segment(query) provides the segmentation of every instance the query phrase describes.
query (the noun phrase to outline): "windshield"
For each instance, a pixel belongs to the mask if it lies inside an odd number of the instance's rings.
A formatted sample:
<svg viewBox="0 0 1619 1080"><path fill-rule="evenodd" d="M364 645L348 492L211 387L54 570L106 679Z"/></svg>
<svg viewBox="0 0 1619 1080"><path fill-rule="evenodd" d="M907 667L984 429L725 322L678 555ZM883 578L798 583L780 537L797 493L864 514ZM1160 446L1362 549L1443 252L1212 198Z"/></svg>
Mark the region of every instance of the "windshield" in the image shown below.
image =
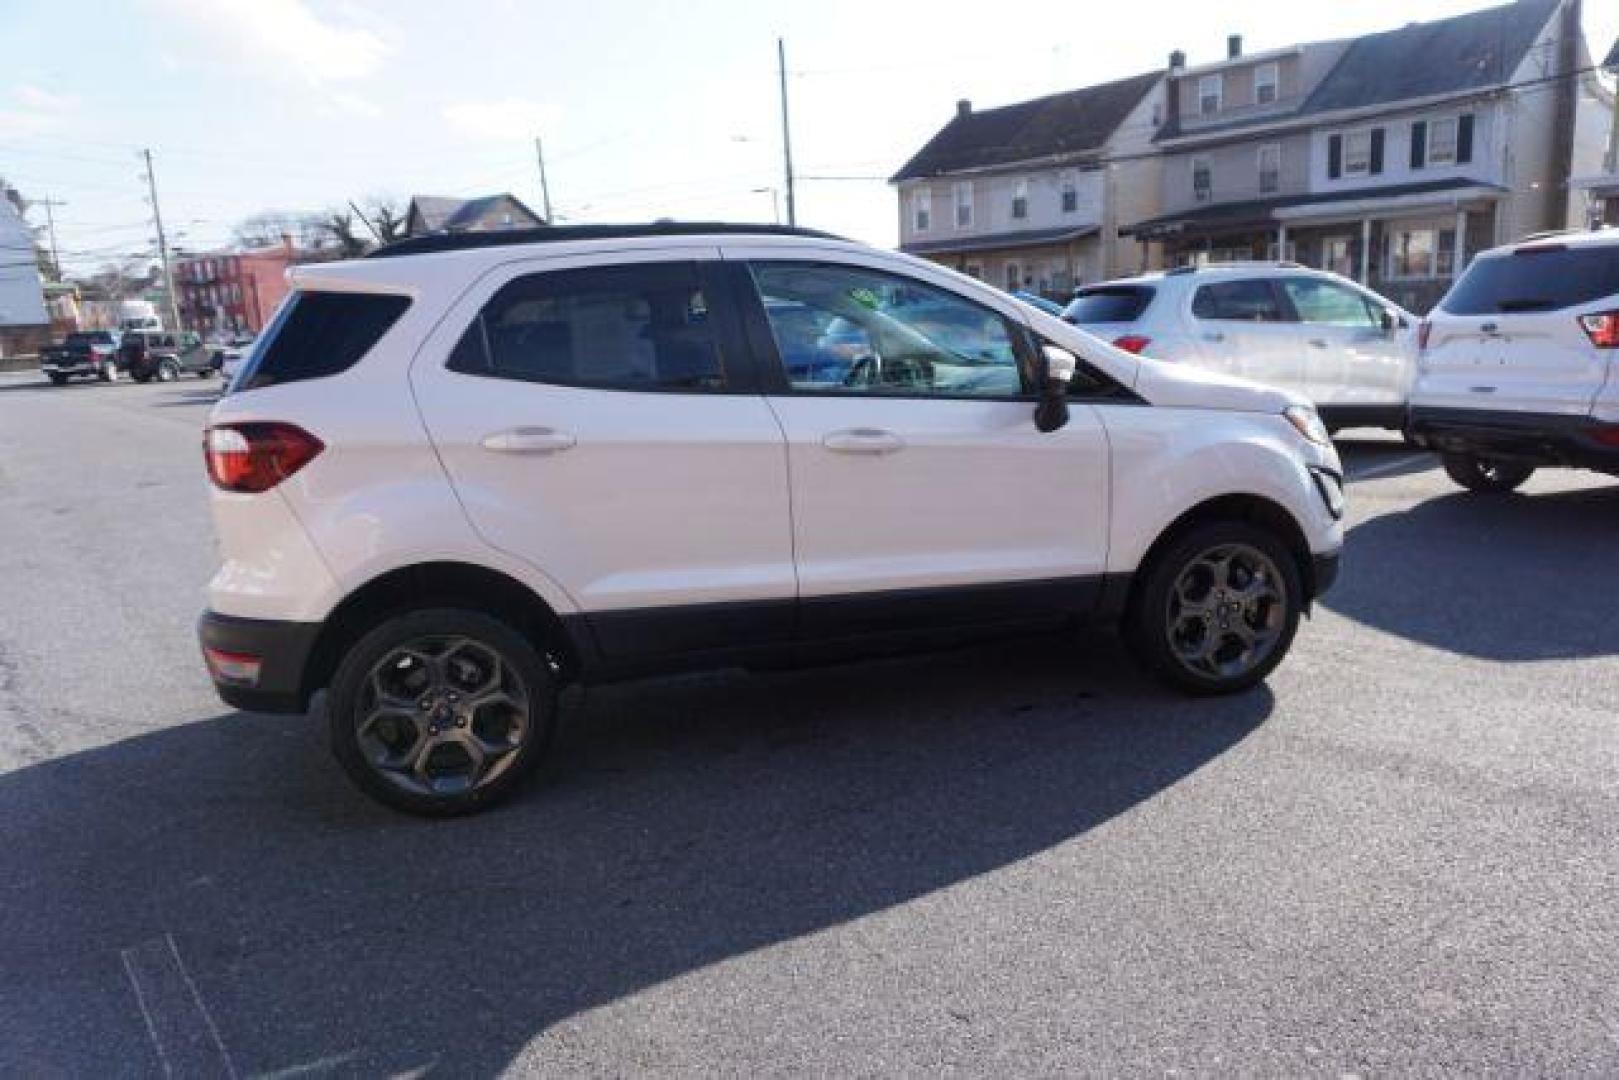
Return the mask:
<svg viewBox="0 0 1619 1080"><path fill-rule="evenodd" d="M1482 257L1471 265L1439 306L1445 312L1457 315L1482 315L1556 310L1619 295L1619 246L1571 248L1558 245L1523 247L1510 254Z"/></svg>

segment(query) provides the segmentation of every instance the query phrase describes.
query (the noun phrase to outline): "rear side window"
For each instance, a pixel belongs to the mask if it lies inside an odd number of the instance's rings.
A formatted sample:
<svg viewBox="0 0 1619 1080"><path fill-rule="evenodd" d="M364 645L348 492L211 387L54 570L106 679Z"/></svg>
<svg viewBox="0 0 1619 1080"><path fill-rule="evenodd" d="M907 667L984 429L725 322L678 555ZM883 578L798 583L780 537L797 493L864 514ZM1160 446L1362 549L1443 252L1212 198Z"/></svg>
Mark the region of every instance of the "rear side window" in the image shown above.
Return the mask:
<svg viewBox="0 0 1619 1080"><path fill-rule="evenodd" d="M364 357L411 304L407 297L374 294L305 291L292 294L266 329L235 389L252 389L330 376L346 371Z"/></svg>
<svg viewBox="0 0 1619 1080"><path fill-rule="evenodd" d="M1194 316L1205 319L1235 321L1274 322L1286 321L1275 291L1268 279L1245 280L1213 283L1199 287L1195 295L1192 309Z"/></svg>
<svg viewBox="0 0 1619 1080"><path fill-rule="evenodd" d="M1482 315L1503 313L1547 311L1583 304L1619 294L1619 246L1571 248L1551 245L1517 250L1511 254L1479 258L1472 263L1439 306L1446 312L1458 315Z"/></svg>
<svg viewBox="0 0 1619 1080"><path fill-rule="evenodd" d="M1062 317L1069 322L1079 324L1131 322L1141 317L1153 301L1157 290L1149 286L1109 286L1082 290L1063 312Z"/></svg>
<svg viewBox="0 0 1619 1080"><path fill-rule="evenodd" d="M717 391L727 384L707 299L694 263L655 263L642 265L532 274L507 283L485 306L452 353L447 367L462 373L589 388L656 391Z"/></svg>

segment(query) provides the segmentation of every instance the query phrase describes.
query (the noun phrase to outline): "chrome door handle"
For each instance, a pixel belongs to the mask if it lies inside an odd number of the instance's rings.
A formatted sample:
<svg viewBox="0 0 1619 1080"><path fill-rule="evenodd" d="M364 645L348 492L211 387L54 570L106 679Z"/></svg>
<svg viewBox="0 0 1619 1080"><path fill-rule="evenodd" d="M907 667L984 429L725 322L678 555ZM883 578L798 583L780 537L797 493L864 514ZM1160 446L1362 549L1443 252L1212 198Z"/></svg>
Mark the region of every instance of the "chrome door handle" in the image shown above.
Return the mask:
<svg viewBox="0 0 1619 1080"><path fill-rule="evenodd" d="M900 436L890 431L870 428L854 428L830 433L823 438L823 447L836 452L880 455L896 452L904 448L905 442Z"/></svg>
<svg viewBox="0 0 1619 1080"><path fill-rule="evenodd" d="M487 450L498 452L524 454L551 454L572 448L576 443L575 437L570 433L547 427L534 426L514 428L488 435L480 443Z"/></svg>
<svg viewBox="0 0 1619 1080"><path fill-rule="evenodd" d="M1326 340L1317 338L1318 339L1309 339L1308 344L1313 347L1323 349L1328 348L1328 343Z"/></svg>
<svg viewBox="0 0 1619 1080"><path fill-rule="evenodd" d="M1225 334L1218 332L1209 332L1202 335L1204 340L1212 342L1223 342L1225 339Z"/></svg>

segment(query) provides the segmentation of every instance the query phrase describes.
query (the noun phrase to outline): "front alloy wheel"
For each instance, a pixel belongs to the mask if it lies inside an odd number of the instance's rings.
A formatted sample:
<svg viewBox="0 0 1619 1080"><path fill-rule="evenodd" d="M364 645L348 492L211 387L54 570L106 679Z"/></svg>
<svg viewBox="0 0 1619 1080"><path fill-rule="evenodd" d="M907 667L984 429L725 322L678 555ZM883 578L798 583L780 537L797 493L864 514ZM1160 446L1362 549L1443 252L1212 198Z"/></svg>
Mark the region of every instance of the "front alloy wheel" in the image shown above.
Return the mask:
<svg viewBox="0 0 1619 1080"><path fill-rule="evenodd" d="M339 668L329 700L334 750L352 779L380 801L411 812L434 815L456 814L487 806L506 795L543 752L550 738L554 711L551 669L530 643L501 622L477 613L443 609L417 612L391 619L361 640Z"/></svg>
<svg viewBox="0 0 1619 1080"><path fill-rule="evenodd" d="M1284 657L1294 636L1305 598L1298 563L1286 546L1270 531L1244 521L1215 521L1192 527L1154 557L1138 578L1126 620L1126 633L1138 657L1161 679L1180 689L1199 695L1241 691L1262 681Z"/></svg>
<svg viewBox="0 0 1619 1080"><path fill-rule="evenodd" d="M1511 492L1526 482L1535 471L1533 466L1516 462L1459 454L1446 453L1442 457L1442 465L1448 476L1463 488L1476 493L1496 494Z"/></svg>

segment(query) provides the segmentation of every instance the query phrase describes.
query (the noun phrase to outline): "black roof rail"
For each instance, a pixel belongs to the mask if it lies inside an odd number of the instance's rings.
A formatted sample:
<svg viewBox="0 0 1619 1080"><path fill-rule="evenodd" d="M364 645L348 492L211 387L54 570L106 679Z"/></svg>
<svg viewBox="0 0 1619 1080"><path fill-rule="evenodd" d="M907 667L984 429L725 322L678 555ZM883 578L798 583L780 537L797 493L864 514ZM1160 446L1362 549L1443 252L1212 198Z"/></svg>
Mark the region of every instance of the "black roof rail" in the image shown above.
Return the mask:
<svg viewBox="0 0 1619 1080"><path fill-rule="evenodd" d="M470 249L604 239L619 239L666 236L720 235L751 235L790 236L843 241L842 237L817 230L771 224L751 224L724 222L689 222L660 221L640 224L599 224L541 227L480 232L438 233L409 238L386 244L369 253L365 258L384 258Z"/></svg>

